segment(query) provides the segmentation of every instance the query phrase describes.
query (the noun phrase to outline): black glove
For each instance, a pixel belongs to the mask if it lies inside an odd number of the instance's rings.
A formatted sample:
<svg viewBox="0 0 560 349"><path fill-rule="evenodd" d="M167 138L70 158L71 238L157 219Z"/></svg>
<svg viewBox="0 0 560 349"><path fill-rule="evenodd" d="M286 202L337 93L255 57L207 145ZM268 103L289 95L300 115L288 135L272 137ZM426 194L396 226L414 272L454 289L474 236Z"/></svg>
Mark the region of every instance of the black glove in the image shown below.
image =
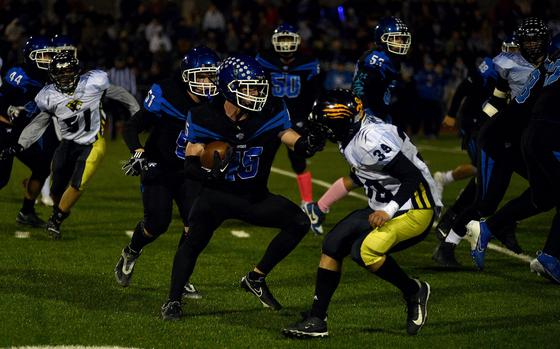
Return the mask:
<svg viewBox="0 0 560 349"><path fill-rule="evenodd" d="M131 157L126 164L122 166L122 169L127 176L137 176L141 174L145 166L146 159L144 157L144 152L136 151Z"/></svg>
<svg viewBox="0 0 560 349"><path fill-rule="evenodd" d="M230 161L232 153L232 148L230 147L226 153L223 160L221 159L220 154L216 151L214 151L214 157L213 166L210 170L205 169L207 172L207 179L212 180L217 180L223 178L224 176Z"/></svg>
<svg viewBox="0 0 560 349"><path fill-rule="evenodd" d="M294 146L294 151L306 157L311 157L317 152L323 150L326 142L326 138L323 132L319 128L315 127L311 127L306 135L301 136L296 142Z"/></svg>
<svg viewBox="0 0 560 349"><path fill-rule="evenodd" d="M16 144L8 147L0 151L0 160L6 160L22 152L25 149L20 144Z"/></svg>

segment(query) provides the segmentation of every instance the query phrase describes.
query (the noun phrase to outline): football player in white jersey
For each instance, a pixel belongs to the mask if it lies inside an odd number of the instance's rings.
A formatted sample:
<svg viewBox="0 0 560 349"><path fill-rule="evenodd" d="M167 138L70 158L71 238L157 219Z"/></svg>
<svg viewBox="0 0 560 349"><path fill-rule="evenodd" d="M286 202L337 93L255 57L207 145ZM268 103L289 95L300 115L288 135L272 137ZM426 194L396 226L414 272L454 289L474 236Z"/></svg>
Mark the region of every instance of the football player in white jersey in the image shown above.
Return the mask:
<svg viewBox="0 0 560 349"><path fill-rule="evenodd" d="M61 143L56 150L52 162L52 195L54 203L52 215L47 223L47 232L56 241L61 238L60 225L68 216L104 156L105 142L103 136L105 116L101 108L101 100L103 96L119 101L127 108L131 115L139 111L139 106L135 98L122 88L110 84L106 73L99 70L93 70L81 75L78 61L75 56L67 52L62 52L55 56L49 68L49 75L53 83L45 86L34 99L41 112L22 132L16 145L12 146L11 153L17 153L27 148L40 138L52 119L60 133Z"/></svg>
<svg viewBox="0 0 560 349"><path fill-rule="evenodd" d="M317 276L315 294L311 310L305 313L303 320L282 330L286 336L299 338L320 337L328 336L326 320L327 308L340 280L343 259L349 255L361 266L400 289L407 303L407 333L414 336L425 323L427 314L427 303L430 293L430 284L409 277L391 256L393 252L407 248L423 240L430 230L437 211L442 205L429 170L407 135L400 131L396 127L370 115L365 118L361 100L348 90L332 90L324 93L315 103L311 117L313 122L324 130L327 137L338 144L342 153L363 186L369 199L368 207L354 211L337 224L324 238Z"/></svg>

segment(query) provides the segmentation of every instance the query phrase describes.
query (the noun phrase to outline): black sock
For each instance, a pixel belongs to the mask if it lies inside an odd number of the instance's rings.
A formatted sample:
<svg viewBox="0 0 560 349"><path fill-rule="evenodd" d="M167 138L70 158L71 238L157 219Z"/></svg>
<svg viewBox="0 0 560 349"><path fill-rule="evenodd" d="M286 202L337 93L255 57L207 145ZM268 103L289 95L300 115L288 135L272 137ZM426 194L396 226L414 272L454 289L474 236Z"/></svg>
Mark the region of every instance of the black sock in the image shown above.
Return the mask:
<svg viewBox="0 0 560 349"><path fill-rule="evenodd" d="M138 253L148 244L156 239L153 237L149 237L144 234L144 222L140 221L135 228L133 235L129 244L129 248L134 252Z"/></svg>
<svg viewBox="0 0 560 349"><path fill-rule="evenodd" d="M60 225L70 214L70 212L63 212L56 204L53 208L53 213L52 218L56 224Z"/></svg>
<svg viewBox="0 0 560 349"><path fill-rule="evenodd" d="M181 301L183 290L185 285L188 281L193 272L199 253L200 255L201 250L196 249L185 240L177 250L174 258L172 270L170 290L168 299L171 301Z"/></svg>
<svg viewBox="0 0 560 349"><path fill-rule="evenodd" d="M311 315L324 319L327 314L327 310L333 295L339 284L341 276L340 272L333 271L325 269L319 267L317 271L317 276L315 293L311 311Z"/></svg>
<svg viewBox="0 0 560 349"><path fill-rule="evenodd" d="M23 201L22 207L20 211L24 214L29 214L35 212L34 207L35 201L34 199L30 199L24 198Z"/></svg>
<svg viewBox="0 0 560 349"><path fill-rule="evenodd" d="M248 274L249 279L251 280L255 280L255 281L262 277L264 277L267 275L253 271L250 271Z"/></svg>
<svg viewBox="0 0 560 349"><path fill-rule="evenodd" d="M384 280L392 284L401 290L405 297L411 296L419 290L418 284L405 273L391 256L386 256L386 259L382 266L374 273Z"/></svg>

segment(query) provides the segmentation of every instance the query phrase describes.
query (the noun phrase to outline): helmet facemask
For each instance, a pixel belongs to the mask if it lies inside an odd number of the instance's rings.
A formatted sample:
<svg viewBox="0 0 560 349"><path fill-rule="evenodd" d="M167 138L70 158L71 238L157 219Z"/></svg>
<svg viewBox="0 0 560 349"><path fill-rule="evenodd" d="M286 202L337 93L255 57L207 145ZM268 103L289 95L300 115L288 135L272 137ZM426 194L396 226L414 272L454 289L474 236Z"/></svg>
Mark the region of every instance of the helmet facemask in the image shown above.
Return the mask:
<svg viewBox="0 0 560 349"><path fill-rule="evenodd" d="M291 53L296 52L301 42L301 37L299 34L287 31L276 33L272 35L272 43L275 51L279 53Z"/></svg>
<svg viewBox="0 0 560 349"><path fill-rule="evenodd" d="M48 70L53 57L56 53L56 49L49 47L45 48L31 51L29 55L29 59L34 62L38 68L44 70Z"/></svg>
<svg viewBox="0 0 560 349"><path fill-rule="evenodd" d="M189 87L189 91L194 94L199 96L206 97L215 96L218 94L218 90L217 86L213 83L217 78L217 67L201 67L199 68L187 69L182 72L182 76L183 80Z"/></svg>
<svg viewBox="0 0 560 349"><path fill-rule="evenodd" d="M390 32L384 33L381 37L381 41L386 44L388 51L395 54L400 55L405 55L407 54L411 44L411 34L408 32Z"/></svg>
<svg viewBox="0 0 560 349"><path fill-rule="evenodd" d="M49 70L49 75L54 83L57 90L63 93L69 94L74 92L78 82L79 76L79 68L77 65L67 62L61 62L56 64L56 67L51 67Z"/></svg>
<svg viewBox="0 0 560 349"><path fill-rule="evenodd" d="M531 37L522 39L520 45L520 51L523 57L527 59L530 63L536 66L540 65L543 61L545 57L548 46L548 41L538 37Z"/></svg>
<svg viewBox="0 0 560 349"><path fill-rule="evenodd" d="M268 95L269 85L268 80L233 80L228 85L228 90L236 96L236 104L238 106L251 111L261 111L266 103Z"/></svg>

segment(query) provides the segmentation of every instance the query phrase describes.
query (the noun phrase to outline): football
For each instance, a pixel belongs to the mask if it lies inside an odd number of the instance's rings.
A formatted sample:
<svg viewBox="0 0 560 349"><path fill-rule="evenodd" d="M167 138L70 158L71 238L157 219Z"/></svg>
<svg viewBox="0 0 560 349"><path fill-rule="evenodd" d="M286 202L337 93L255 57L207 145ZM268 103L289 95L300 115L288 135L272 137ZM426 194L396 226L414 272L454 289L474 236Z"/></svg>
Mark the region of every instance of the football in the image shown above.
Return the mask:
<svg viewBox="0 0 560 349"><path fill-rule="evenodd" d="M213 168L214 162L214 153L216 150L219 154L221 159L224 159L231 146L228 143L220 141L215 141L210 143L206 144L205 148L201 154L200 159L202 167L209 169Z"/></svg>

